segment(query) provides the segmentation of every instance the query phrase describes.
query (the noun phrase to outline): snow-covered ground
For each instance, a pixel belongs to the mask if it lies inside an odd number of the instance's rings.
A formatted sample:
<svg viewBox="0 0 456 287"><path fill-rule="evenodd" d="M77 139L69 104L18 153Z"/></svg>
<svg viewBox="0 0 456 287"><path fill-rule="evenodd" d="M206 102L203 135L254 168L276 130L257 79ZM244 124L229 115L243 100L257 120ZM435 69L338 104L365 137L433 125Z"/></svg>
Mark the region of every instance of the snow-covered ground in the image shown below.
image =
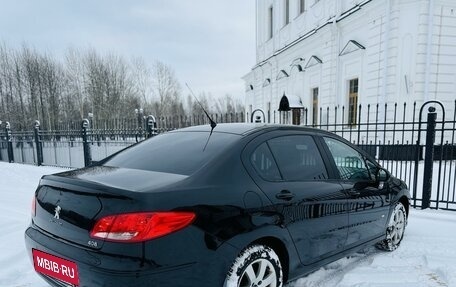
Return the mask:
<svg viewBox="0 0 456 287"><path fill-rule="evenodd" d="M373 287L382 286L456 286L456 212L412 210L404 239L399 249L391 253L378 251L374 248L369 248L364 251L342 259L330 264L311 274L287 285L287 287L334 286L369 286ZM42 287L49 286L36 275L26 253L23 241L23 233L29 222L32 195L42 175L62 171L62 169L0 162L0 287Z"/></svg>
<svg viewBox="0 0 456 287"><path fill-rule="evenodd" d="M38 167L30 165L12 164L0 162L0 287L41 287L48 286L43 280L36 275L32 265L26 253L24 241L24 232L30 220L31 212L31 206L33 194L42 175L63 171L63 169L47 167Z"/></svg>
<svg viewBox="0 0 456 287"><path fill-rule="evenodd" d="M400 286L404 287L439 286L456 286L456 212L411 210L410 216L404 239L399 248L393 252L386 252L380 251L373 247L349 257L338 260L311 274L290 284L289 287L338 286L343 287L354 286L361 287Z"/></svg>

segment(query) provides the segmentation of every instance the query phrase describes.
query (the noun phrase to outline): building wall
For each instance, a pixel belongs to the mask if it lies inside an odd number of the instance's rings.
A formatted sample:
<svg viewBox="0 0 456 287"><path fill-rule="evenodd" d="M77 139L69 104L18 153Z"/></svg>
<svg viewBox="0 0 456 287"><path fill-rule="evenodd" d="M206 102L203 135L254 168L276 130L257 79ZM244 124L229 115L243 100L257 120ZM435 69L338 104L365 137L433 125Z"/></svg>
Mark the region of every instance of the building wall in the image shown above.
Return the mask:
<svg viewBox="0 0 456 287"><path fill-rule="evenodd" d="M277 109L282 95L294 95L300 98L304 107L311 109L312 105L311 89L315 87L319 87L319 104L322 109L320 116L322 123L334 121L334 108L339 108L338 117L342 118L342 108L347 109L349 79L359 78L358 100L365 110L369 104L373 119L377 103L382 111L387 103L387 118L393 118L395 109L401 116L405 101L407 110L412 109L415 101L418 107L426 100L439 100L444 104L448 115L453 115L456 96L456 1L448 0L387 0L341 1L334 0L306 1L306 11L300 15L298 7L299 0L290 0L290 23L284 26L285 20L285 0L257 0L257 63L244 78L246 85L246 100L247 113L251 114L251 110L262 109L267 115L269 103L271 107L271 121L279 122ZM366 47L340 56L346 45L351 39ZM269 39L268 30L268 9L272 4L274 13L274 36ZM312 56L318 57L323 62L308 68L304 68ZM288 77L277 77L282 69L287 73ZM300 71L293 63L299 63L304 71ZM413 111L405 113L408 119L413 115ZM271 84L264 84L267 79L271 80ZM329 106L330 112L328 116L326 111ZM305 59L299 62L299 58Z"/></svg>

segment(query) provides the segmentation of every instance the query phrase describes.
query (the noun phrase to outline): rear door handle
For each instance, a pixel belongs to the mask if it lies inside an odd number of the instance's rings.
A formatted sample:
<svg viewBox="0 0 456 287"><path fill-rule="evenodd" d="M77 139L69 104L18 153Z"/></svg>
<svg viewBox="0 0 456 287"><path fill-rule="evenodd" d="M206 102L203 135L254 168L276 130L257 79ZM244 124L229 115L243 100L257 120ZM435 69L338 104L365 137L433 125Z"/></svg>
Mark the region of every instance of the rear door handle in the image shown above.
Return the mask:
<svg viewBox="0 0 456 287"><path fill-rule="evenodd" d="M345 191L349 194L348 195L357 197L358 196L360 195L360 191L353 188L351 189L349 189Z"/></svg>
<svg viewBox="0 0 456 287"><path fill-rule="evenodd" d="M287 190L282 190L280 193L276 194L276 198L281 200L285 200L288 201L293 199L295 195L291 192Z"/></svg>

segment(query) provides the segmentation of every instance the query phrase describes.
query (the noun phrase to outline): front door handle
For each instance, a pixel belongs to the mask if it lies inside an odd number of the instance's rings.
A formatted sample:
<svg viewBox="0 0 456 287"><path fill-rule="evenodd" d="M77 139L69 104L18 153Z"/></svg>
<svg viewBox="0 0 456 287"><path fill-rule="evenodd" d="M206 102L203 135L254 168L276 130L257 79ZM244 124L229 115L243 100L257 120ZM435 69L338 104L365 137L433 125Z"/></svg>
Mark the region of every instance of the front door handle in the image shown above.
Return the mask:
<svg viewBox="0 0 456 287"><path fill-rule="evenodd" d="M293 199L295 195L291 192L287 190L282 190L280 193L276 194L276 197L277 199L289 201Z"/></svg>

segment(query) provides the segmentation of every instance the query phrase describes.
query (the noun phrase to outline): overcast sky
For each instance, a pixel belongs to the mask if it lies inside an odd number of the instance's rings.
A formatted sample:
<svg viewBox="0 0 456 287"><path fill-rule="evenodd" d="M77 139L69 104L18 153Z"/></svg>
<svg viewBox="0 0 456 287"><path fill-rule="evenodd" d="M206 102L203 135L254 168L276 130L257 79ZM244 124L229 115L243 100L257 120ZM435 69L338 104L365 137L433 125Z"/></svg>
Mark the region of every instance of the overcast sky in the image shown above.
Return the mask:
<svg viewBox="0 0 456 287"><path fill-rule="evenodd" d="M91 47L101 52L115 52L127 58L140 56L151 66L155 60L159 60L173 67L182 85L187 81L195 92L207 91L219 96L228 93L239 96L244 95L244 86L241 77L249 72L255 61L255 4L254 0L80 0L0 0L0 40L14 48L26 43L40 51L50 53L61 58L68 47L83 48Z"/></svg>

